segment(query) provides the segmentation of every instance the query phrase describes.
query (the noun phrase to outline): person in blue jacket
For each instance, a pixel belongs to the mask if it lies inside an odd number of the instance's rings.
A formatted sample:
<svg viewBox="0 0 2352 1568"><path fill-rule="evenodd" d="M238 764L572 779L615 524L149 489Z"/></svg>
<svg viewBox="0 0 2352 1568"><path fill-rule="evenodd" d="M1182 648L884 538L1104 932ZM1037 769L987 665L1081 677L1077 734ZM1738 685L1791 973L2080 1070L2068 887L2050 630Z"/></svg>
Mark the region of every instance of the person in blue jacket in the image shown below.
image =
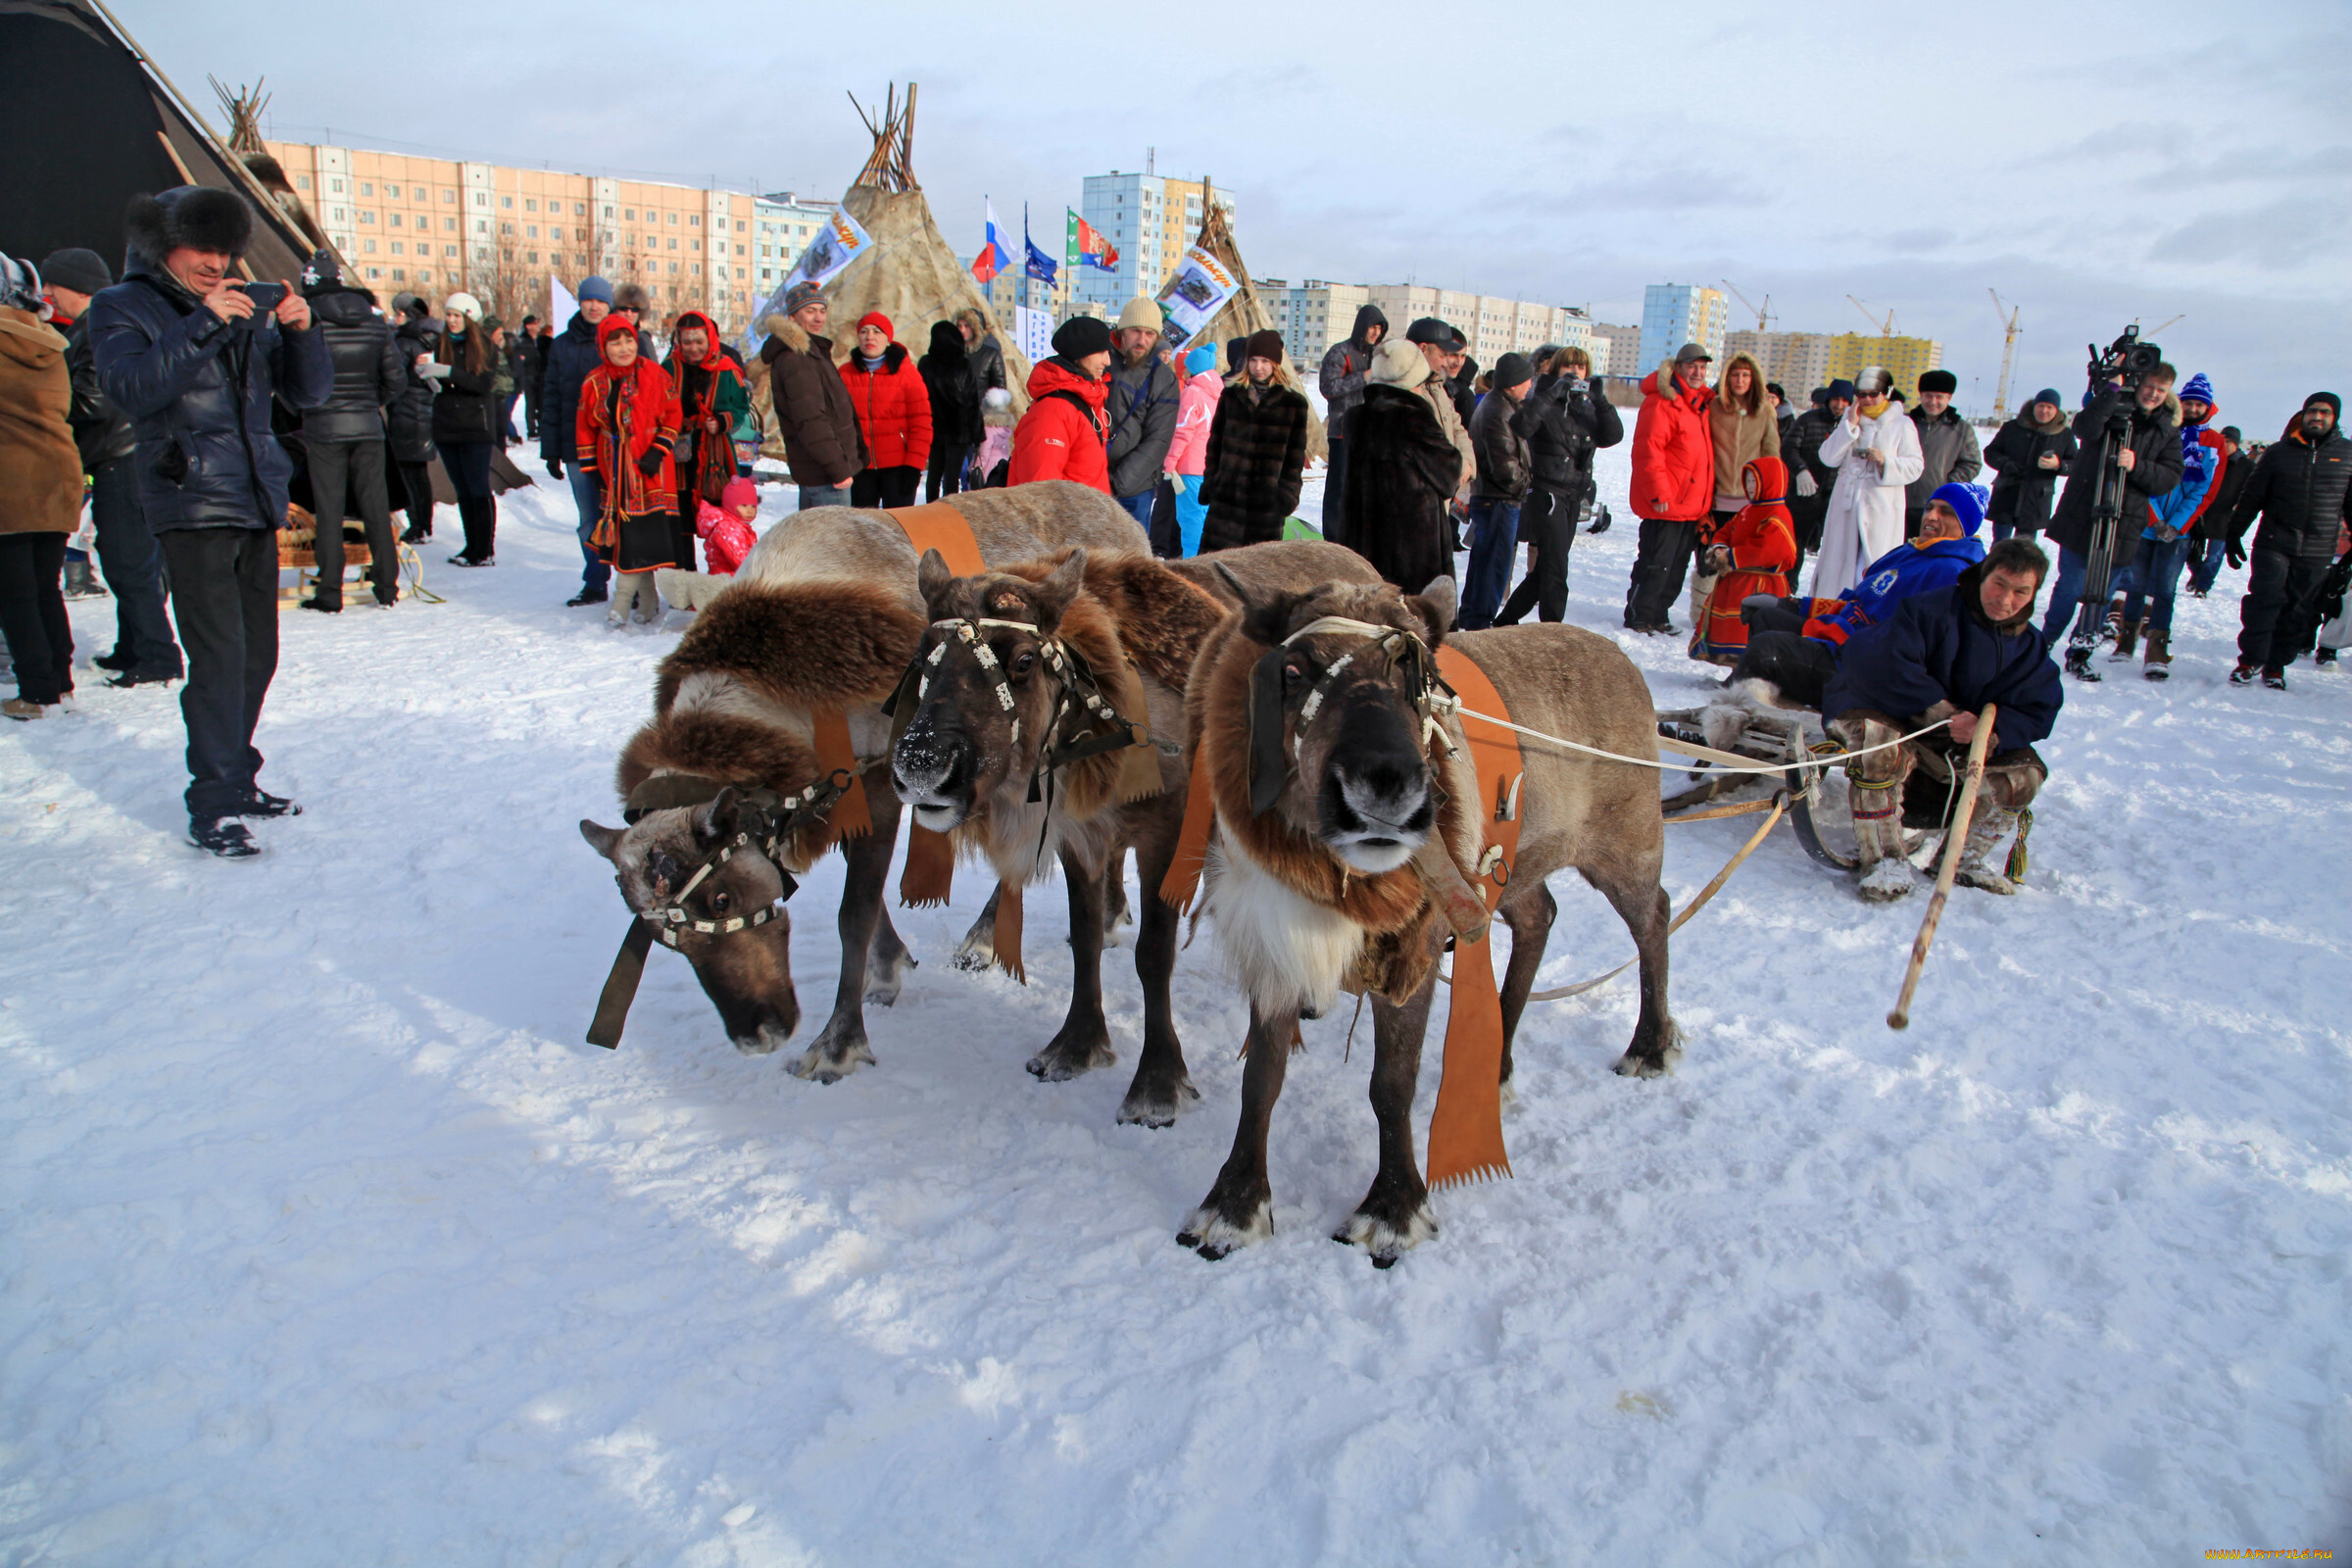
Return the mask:
<svg viewBox="0 0 2352 1568"><path fill-rule="evenodd" d="M2182 410L2179 434L2182 458L2182 480L2172 490L2151 498L2139 548L2118 587L2125 597L2113 660L2129 661L2141 631L2145 600L2145 676L2159 681L2169 676L2169 639L2179 581L2191 557L2201 550L2200 526L2223 488L2221 483L2230 460L2227 439L2211 425L2217 412L2216 394L2207 376L2197 372L2177 393Z"/></svg>
<svg viewBox="0 0 2352 1568"><path fill-rule="evenodd" d="M581 385L602 361L597 345L598 324L612 310L613 286L600 275L583 278L577 291L578 311L547 343L540 397L541 454L552 478L566 479L565 466L572 459L577 438L575 422ZM611 567L588 542L602 514L602 493L595 474L573 465L567 477L578 519L576 531L583 558L582 588L566 605L573 608L603 603L608 599ZM651 357L649 348L641 342L641 353Z"/></svg>
<svg viewBox="0 0 2352 1568"><path fill-rule="evenodd" d="M1950 586L1902 600L1886 620L1847 642L1821 705L1829 733L1858 755L1848 765L1855 833L1861 854L1861 896L1875 902L1900 898L1915 884L1901 842L1905 815L1923 827L1944 822L1956 800L1964 754L1985 704L1997 707L1984 779L1970 820L1957 881L1991 893L2014 893L2017 885L1985 858L2014 829L2048 773L2034 745L2050 734L2063 702L2061 678L2032 618L2035 596L2050 567L2046 556L2030 540L2014 537L1999 542ZM1894 746L1886 744L1945 719L1949 728Z"/></svg>
<svg viewBox="0 0 2352 1568"><path fill-rule="evenodd" d="M277 528L286 523L292 462L271 428L273 396L299 411L322 407L334 387L331 356L303 297L290 283L238 283L227 275L251 237L252 212L236 192L187 185L133 199L125 218L129 256L123 281L95 295L89 310L90 337L100 390L132 420L140 503L167 561L172 608L185 651L188 678L180 699L188 740L190 839L198 848L227 858L259 853L241 818L281 816L298 810L291 801L260 790L254 733L277 662Z"/></svg>

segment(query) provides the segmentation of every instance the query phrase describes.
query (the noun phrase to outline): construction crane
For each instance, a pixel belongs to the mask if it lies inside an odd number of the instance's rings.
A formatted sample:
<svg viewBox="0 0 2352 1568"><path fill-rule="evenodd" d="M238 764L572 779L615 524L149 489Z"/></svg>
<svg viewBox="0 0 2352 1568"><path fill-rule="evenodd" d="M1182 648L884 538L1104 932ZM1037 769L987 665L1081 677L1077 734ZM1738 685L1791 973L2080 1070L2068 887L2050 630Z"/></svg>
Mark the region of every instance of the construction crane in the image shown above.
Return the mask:
<svg viewBox="0 0 2352 1568"><path fill-rule="evenodd" d="M1757 333L1764 333L1770 330L1769 323L1772 318L1769 312L1770 294L1766 295L1761 306L1754 303L1728 281L1724 279L1723 287L1746 309L1755 313L1758 320Z"/></svg>
<svg viewBox="0 0 2352 1568"><path fill-rule="evenodd" d="M2143 337L2152 337L2156 334L2162 332L2180 320L2184 318L2185 313L2180 313L2152 328L2143 329L2139 335Z"/></svg>
<svg viewBox="0 0 2352 1568"><path fill-rule="evenodd" d="M1874 326L1879 328L1883 336L1890 337L1894 335L1895 313L1889 309L1883 323L1872 308L1849 293L1847 297Z"/></svg>
<svg viewBox="0 0 2352 1568"><path fill-rule="evenodd" d="M2015 342L2019 332L2019 312L2017 308L2004 305L1996 291L1988 289L1997 314L2006 312L2004 348L1993 412L1995 421L2005 421L2008 416L2007 402Z"/></svg>

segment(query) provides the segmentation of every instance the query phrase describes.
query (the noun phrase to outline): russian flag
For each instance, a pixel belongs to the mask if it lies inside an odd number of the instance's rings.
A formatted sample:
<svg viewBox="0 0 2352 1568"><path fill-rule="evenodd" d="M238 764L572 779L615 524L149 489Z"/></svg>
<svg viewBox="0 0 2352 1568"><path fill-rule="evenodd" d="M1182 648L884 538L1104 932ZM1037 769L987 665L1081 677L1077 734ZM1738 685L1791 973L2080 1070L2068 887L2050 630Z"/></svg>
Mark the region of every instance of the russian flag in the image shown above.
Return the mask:
<svg viewBox="0 0 2352 1568"><path fill-rule="evenodd" d="M1000 224L992 202L984 199L986 243L971 265L972 273L983 284L989 283L1001 270L1011 267L1012 257L1003 240Z"/></svg>

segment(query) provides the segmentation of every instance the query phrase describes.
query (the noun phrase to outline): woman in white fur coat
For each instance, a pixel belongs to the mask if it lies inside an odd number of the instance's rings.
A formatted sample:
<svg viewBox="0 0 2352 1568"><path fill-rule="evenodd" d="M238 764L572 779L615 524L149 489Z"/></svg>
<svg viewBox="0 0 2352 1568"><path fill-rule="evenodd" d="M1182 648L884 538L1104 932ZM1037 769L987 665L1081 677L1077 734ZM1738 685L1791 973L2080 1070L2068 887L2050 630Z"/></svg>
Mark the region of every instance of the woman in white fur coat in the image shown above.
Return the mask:
<svg viewBox="0 0 2352 1568"><path fill-rule="evenodd" d="M1811 592L1814 598L1838 599L1861 580L1869 564L1904 540L1905 486L1924 471L1924 457L1915 424L1890 397L1891 377L1884 368L1872 367L1856 378L1857 399L1821 445L1820 460L1838 468L1826 517Z"/></svg>

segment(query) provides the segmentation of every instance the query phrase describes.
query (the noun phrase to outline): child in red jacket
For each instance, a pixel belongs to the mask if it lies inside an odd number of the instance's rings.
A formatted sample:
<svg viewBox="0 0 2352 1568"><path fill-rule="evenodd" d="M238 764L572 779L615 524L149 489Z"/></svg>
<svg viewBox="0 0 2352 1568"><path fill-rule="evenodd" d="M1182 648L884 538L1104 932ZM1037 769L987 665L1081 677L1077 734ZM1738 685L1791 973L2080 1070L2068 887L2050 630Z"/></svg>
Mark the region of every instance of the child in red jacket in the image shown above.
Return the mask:
<svg viewBox="0 0 2352 1568"><path fill-rule="evenodd" d="M758 536L751 525L759 511L757 488L753 480L739 476L726 482L719 507L706 502L700 506L696 529L705 542L705 553L710 576L733 576L756 544Z"/></svg>
<svg viewBox="0 0 2352 1568"><path fill-rule="evenodd" d="M675 515L677 488L671 454L683 415L675 385L656 362L641 357L634 323L622 313L613 313L598 326L601 362L582 382L576 420L576 463L598 484L602 507L590 542L616 573L608 625L625 625L634 605L640 620L652 623L662 612L653 572L676 564Z"/></svg>
<svg viewBox="0 0 2352 1568"><path fill-rule="evenodd" d="M1693 629L1690 657L1723 666L1736 665L1746 647L1749 629L1741 615L1742 603L1750 595L1786 596L1789 591L1786 574L1796 563L1796 544L1792 518L1785 505L1788 470L1781 459L1766 456L1746 463L1740 478L1748 504L1715 531L1704 547L1705 564L1716 580L1700 624Z"/></svg>

